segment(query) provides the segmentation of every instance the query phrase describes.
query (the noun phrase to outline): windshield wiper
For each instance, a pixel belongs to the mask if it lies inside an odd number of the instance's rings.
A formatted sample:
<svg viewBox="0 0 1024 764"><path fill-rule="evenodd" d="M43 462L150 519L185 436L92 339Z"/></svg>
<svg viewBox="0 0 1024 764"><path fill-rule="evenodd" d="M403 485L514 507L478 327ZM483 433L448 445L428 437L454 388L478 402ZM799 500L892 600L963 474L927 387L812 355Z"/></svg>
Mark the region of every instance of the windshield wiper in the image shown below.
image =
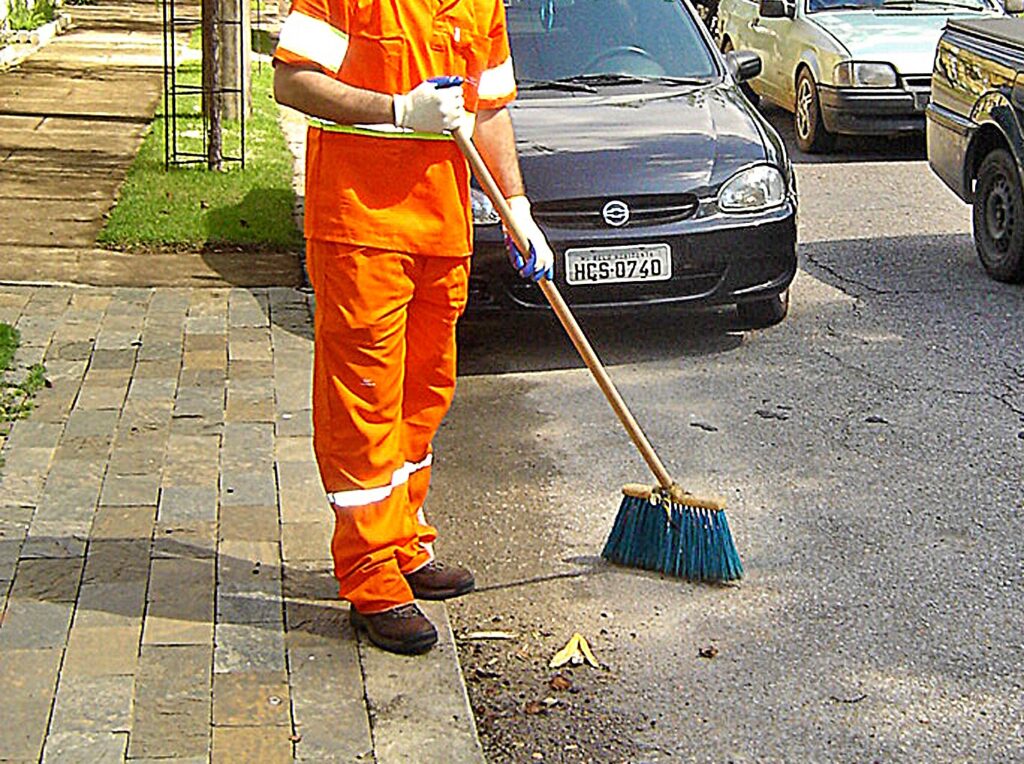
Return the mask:
<svg viewBox="0 0 1024 764"><path fill-rule="evenodd" d="M596 89L585 84L572 82L567 80L519 80L518 87L519 90L554 90L570 92L597 93Z"/></svg>
<svg viewBox="0 0 1024 764"><path fill-rule="evenodd" d="M643 84L652 82L669 85L700 85L707 84L707 79L666 76L650 76L632 75L617 73L592 73L576 75L559 79L557 82L574 83L581 83L594 86L610 86Z"/></svg>

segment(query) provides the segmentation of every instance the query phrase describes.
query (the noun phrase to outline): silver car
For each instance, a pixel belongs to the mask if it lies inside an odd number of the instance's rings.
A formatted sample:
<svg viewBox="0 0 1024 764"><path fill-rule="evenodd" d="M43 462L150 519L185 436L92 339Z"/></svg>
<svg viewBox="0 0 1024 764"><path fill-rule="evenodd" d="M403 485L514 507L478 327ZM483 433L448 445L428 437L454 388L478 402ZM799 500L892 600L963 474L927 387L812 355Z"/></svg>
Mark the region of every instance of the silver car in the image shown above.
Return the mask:
<svg viewBox="0 0 1024 764"><path fill-rule="evenodd" d="M750 97L765 99L793 112L797 143L804 152L825 152L833 149L835 134L863 134L886 135L925 130L924 111L930 97L930 74L938 40L948 19L997 16L1022 10L1024 0L1006 0L1006 8L995 0L719 0L717 34L722 51L749 50L759 54L764 63L761 75L748 83Z"/></svg>

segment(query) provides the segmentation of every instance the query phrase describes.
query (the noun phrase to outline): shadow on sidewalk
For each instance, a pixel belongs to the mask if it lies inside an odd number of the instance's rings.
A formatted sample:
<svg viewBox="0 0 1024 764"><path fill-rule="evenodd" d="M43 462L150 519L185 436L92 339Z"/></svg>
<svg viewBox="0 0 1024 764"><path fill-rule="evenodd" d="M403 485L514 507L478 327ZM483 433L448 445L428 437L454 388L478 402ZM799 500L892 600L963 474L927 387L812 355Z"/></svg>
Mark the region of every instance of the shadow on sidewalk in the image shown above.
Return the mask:
<svg viewBox="0 0 1024 764"><path fill-rule="evenodd" d="M10 602L76 603L76 611L93 611L133 619L163 619L179 622L228 624L279 632L300 632L317 640L338 641L353 639L346 604L336 598L336 583L327 563L266 564L221 553L208 546L159 536L153 539L111 538L89 540L84 565L82 557L21 557L10 594ZM37 549L83 549L84 541L74 537L33 537L29 542ZM0 537L0 557L16 556L21 542ZM9 626L19 615L8 607Z"/></svg>

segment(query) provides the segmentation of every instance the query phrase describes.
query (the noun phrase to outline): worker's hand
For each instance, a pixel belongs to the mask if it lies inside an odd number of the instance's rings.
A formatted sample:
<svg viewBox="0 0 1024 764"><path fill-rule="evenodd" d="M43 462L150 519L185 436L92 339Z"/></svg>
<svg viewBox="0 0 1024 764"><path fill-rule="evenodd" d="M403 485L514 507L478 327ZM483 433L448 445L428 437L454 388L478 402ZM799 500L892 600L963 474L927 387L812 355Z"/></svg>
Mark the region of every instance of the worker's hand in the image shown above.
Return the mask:
<svg viewBox="0 0 1024 764"><path fill-rule="evenodd" d="M437 77L423 82L408 93L393 95L394 122L396 126L420 132L440 133L457 129L467 119L464 107L461 77Z"/></svg>
<svg viewBox="0 0 1024 764"><path fill-rule="evenodd" d="M527 257L520 251L507 231L505 238L510 260L513 266L523 278L538 281L544 278L551 280L553 276L554 255L545 236L532 217L530 203L526 196L515 196L507 199L511 211L512 221L526 236L531 248Z"/></svg>

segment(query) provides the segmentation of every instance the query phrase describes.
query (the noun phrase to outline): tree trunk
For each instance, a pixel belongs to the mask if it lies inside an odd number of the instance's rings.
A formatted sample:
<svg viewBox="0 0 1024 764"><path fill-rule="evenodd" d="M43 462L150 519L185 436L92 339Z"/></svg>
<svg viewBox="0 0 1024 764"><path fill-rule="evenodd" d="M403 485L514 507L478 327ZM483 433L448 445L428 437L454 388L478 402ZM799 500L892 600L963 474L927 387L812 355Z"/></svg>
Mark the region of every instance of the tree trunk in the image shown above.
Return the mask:
<svg viewBox="0 0 1024 764"><path fill-rule="evenodd" d="M247 119L251 113L251 21L250 0L219 0L221 18L232 23L225 24L222 28L222 54L220 62L221 81L224 87L238 89L240 93L231 93L223 99L223 116L228 119L238 120L243 113Z"/></svg>
<svg viewBox="0 0 1024 764"><path fill-rule="evenodd" d="M223 163L223 141L221 121L223 109L223 103L221 71L221 61L223 53L221 15L221 0L202 0L202 49L203 109L208 132L207 137L207 164L209 169L220 171Z"/></svg>

